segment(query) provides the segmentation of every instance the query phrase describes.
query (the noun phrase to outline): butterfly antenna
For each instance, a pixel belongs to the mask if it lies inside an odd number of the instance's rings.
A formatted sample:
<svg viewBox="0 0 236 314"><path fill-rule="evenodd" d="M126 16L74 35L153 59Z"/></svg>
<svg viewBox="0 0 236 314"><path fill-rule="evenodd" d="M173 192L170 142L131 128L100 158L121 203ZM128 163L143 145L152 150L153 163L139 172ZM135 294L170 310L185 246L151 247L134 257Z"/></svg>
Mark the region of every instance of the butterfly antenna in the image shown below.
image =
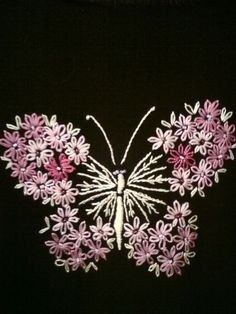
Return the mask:
<svg viewBox="0 0 236 314"><path fill-rule="evenodd" d="M138 131L143 123L150 114L151 112L155 111L155 106L153 106L143 117L136 128L131 137L124 154L123 158L121 162L122 165L126 159L128 152L135 137Z"/></svg>
<svg viewBox="0 0 236 314"><path fill-rule="evenodd" d="M106 133L103 128L100 124L93 116L89 115L87 115L86 118L86 120L88 120L92 119L94 122L98 127L101 131L105 139L107 144L110 151L111 159L113 164L116 165L115 158L114 159L114 154L112 146L106 134Z"/></svg>

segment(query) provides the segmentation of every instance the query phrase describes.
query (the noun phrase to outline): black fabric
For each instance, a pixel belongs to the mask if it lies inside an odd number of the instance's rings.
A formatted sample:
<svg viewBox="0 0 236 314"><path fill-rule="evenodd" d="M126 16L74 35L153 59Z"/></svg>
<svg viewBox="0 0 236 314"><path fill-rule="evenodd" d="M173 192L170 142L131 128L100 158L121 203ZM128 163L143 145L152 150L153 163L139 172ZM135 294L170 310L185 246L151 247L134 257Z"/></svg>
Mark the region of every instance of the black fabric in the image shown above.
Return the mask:
<svg viewBox="0 0 236 314"><path fill-rule="evenodd" d="M1 18L0 37L0 104L1 108L0 125L3 131L6 122L11 123L15 115L34 112L50 115L56 113L60 122L71 122L82 129L94 155L107 166L111 167L108 151L103 139L93 124L85 120L86 114L93 114L103 125L112 141L117 159L121 158L131 133L146 110L155 104L157 109L140 131L130 151L127 161L127 168L131 169L150 147L146 139L153 134L161 119L168 119L170 111L182 112L184 102L193 104L198 100L217 99L230 110L235 110L236 99L235 78L236 67L235 48L235 6L222 3L207 4L202 2L181 5L142 7L109 7L81 4L76 1L0 1ZM197 197L190 201L199 218L199 238L197 242L197 256L192 261L191 266L184 269L182 277L166 278L156 278L143 267L137 267L126 256L127 252L114 250L109 256L108 261L100 264L99 271L85 274L81 271L68 274L53 265L53 261L37 232L43 225L43 218L51 209L22 195L22 191L12 189L15 181L4 168L3 161L1 167L0 213L1 225L1 303L2 313L100 313L104 314L145 313L233 313L235 296L235 163L227 163L229 171L221 177L220 183L207 191L207 195L204 199Z"/></svg>

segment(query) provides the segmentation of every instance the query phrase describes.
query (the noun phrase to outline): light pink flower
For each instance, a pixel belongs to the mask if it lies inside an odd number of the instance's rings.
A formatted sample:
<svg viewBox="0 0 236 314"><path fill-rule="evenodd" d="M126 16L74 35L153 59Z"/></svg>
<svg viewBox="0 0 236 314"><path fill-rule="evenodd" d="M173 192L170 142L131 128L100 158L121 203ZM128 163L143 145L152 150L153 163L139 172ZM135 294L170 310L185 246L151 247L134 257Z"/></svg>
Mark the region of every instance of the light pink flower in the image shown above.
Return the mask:
<svg viewBox="0 0 236 314"><path fill-rule="evenodd" d="M195 162L194 158L192 158L194 154L192 150L191 149L191 145L187 145L185 148L183 145L184 144L180 144L177 149L178 150L170 150L170 155L172 156L168 158L167 161L168 162L174 164L174 168L176 169L180 168L184 168L184 170L188 169L190 167L195 164Z"/></svg>
<svg viewBox="0 0 236 314"><path fill-rule="evenodd" d="M235 125L233 124L229 125L227 120L224 124L225 125L218 125L214 135L214 140L213 138L214 143L215 143L222 147L229 148L230 148L233 143L235 143L236 139L235 132Z"/></svg>
<svg viewBox="0 0 236 314"><path fill-rule="evenodd" d="M132 246L135 242L140 242L148 237L145 231L144 230L148 228L149 223L145 223L141 225L140 226L140 221L138 217L136 216L133 221L133 225L129 224L130 223L125 223L124 226L125 231L124 236L129 238L129 242Z"/></svg>
<svg viewBox="0 0 236 314"><path fill-rule="evenodd" d="M173 245L169 252L169 250L164 250L164 255L161 255L157 257L157 260L161 263L160 270L160 271L165 272L166 272L167 277L170 277L175 273L179 275L181 275L181 266L182 268L185 264L182 258L183 258L183 252L179 253L176 254L176 249Z"/></svg>
<svg viewBox="0 0 236 314"><path fill-rule="evenodd" d="M209 178L213 176L215 172L212 169L212 165L208 162L207 162L203 159L201 159L199 164L197 168L197 166L193 166L191 169L194 174L192 177L192 180L198 182L198 186L201 190L202 189L206 186L212 186L212 180Z"/></svg>
<svg viewBox="0 0 236 314"><path fill-rule="evenodd" d="M84 269L86 267L85 260L87 259L87 255L86 254L82 252L81 248L77 248L71 253L71 257L68 258L68 264L71 265L73 271L75 271L80 267Z"/></svg>
<svg viewBox="0 0 236 314"><path fill-rule="evenodd" d="M55 182L55 184L53 188L51 199L51 205L53 206L54 204L58 205L61 204L64 208L67 204L68 205L75 202L75 196L79 194L79 192L77 188L72 188L72 181L67 181L63 180L61 181Z"/></svg>
<svg viewBox="0 0 236 314"><path fill-rule="evenodd" d="M172 220L172 226L174 227L179 223L181 227L185 227L186 224L185 219L184 217L188 216L191 214L191 210L189 210L189 204L190 203L186 202L181 205L177 200L174 200L172 208L171 206L167 206L167 210L168 214L167 214L163 217L168 220Z"/></svg>
<svg viewBox="0 0 236 314"><path fill-rule="evenodd" d="M78 216L77 218L76 216L78 212L78 208L70 209L70 208L68 205L65 209L59 208L57 210L57 214L50 215L50 218L57 223L52 228L53 231L57 231L60 230L61 234L64 234L68 231L66 230L71 230L75 227L73 227L73 223L77 223L79 220Z"/></svg>
<svg viewBox="0 0 236 314"><path fill-rule="evenodd" d="M90 238L91 234L89 231L86 231L86 222L84 221L82 221L79 225L78 229L71 229L69 234L68 235L68 239L75 242L75 245L79 247L81 244L82 243L83 245L87 245L87 239Z"/></svg>
<svg viewBox="0 0 236 314"><path fill-rule="evenodd" d="M186 117L182 114L179 115L179 120L177 121L175 121L174 125L178 128L175 133L176 136L180 137L182 141L184 141L188 138L191 139L193 135L196 131L195 127L195 123L192 121L191 122L192 117L193 116L189 115Z"/></svg>
<svg viewBox="0 0 236 314"><path fill-rule="evenodd" d="M110 225L110 223L105 223L103 226L102 218L99 216L96 221L96 226L94 225L90 226L90 229L93 233L93 239L96 240L102 240L100 239L106 240L111 236L114 234L114 230Z"/></svg>
<svg viewBox="0 0 236 314"><path fill-rule="evenodd" d="M61 258L63 253L70 255L71 252L74 248L74 244L70 242L67 242L68 238L67 235L63 235L60 239L57 234L53 233L51 234L52 240L45 241L45 245L49 247L50 247L49 252L54 255L57 257L55 258Z"/></svg>
<svg viewBox="0 0 236 314"><path fill-rule="evenodd" d="M155 150L156 150L163 145L163 149L165 153L168 153L169 149L173 149L174 148L174 144L177 139L177 137L173 135L172 134L172 130L168 130L163 133L163 131L159 128L157 128L156 131L156 137L151 137L147 140L150 142L155 144L152 145L152 149Z"/></svg>
<svg viewBox="0 0 236 314"><path fill-rule="evenodd" d="M52 150L47 148L48 145L47 144L42 138L37 138L35 141L31 140L30 139L27 148L28 151L27 156L27 160L32 161L36 161L37 167L41 167L44 164L48 163L49 158L53 156L53 154L54 154Z"/></svg>
<svg viewBox="0 0 236 314"><path fill-rule="evenodd" d="M88 257L90 258L94 258L97 263L101 257L103 259L107 260L106 259L106 254L110 252L110 249L105 247L101 247L102 243L100 240L96 241L96 245L92 240L88 240L88 242L87 242L90 249L87 254Z"/></svg>
<svg viewBox="0 0 236 314"><path fill-rule="evenodd" d="M213 102L211 102L208 100L206 100L204 104L204 108L199 108L199 117L197 117L195 118L195 122L197 126L197 128L205 130L206 132L210 132L212 131L214 132L217 126L220 122L220 119L219 119L221 112L222 111L218 109L219 104L218 100Z"/></svg>
<svg viewBox="0 0 236 314"><path fill-rule="evenodd" d="M12 171L11 176L14 177L18 177L19 182L22 183L25 181L29 181L33 178L31 177L36 174L35 167L36 169L36 164L34 163L27 164L27 162L26 158L22 157L24 158L19 159L17 162L11 163L11 167Z"/></svg>
<svg viewBox="0 0 236 314"><path fill-rule="evenodd" d="M21 123L21 125L22 129L26 130L24 134L25 137L27 138L31 138L36 139L40 136L42 135L44 127L45 122L42 116L43 115L38 115L35 113L34 113L31 115L25 114L24 118L24 122Z"/></svg>
<svg viewBox="0 0 236 314"><path fill-rule="evenodd" d="M173 170L172 172L173 178L169 178L168 182L169 182L171 186L170 189L173 192L179 190L180 195L183 196L185 195L185 189L188 190L192 190L193 188L192 184L192 180L193 179L189 178L190 174L190 169L186 171L182 168L177 169L179 170Z"/></svg>
<svg viewBox="0 0 236 314"><path fill-rule="evenodd" d="M79 164L87 161L87 156L89 153L90 144L86 143L85 142L85 138L84 136L80 136L78 140L77 139L76 137L72 136L71 140L72 141L67 144L67 147L65 152L70 160L73 160L76 165L80 165Z"/></svg>
<svg viewBox="0 0 236 314"><path fill-rule="evenodd" d="M75 169L70 163L70 161L64 154L60 154L58 160L59 158L58 163L54 157L49 158L48 163L44 165L45 169L48 170L49 176L53 177L56 181L61 180L67 180L68 178L68 173L72 173Z"/></svg>
<svg viewBox="0 0 236 314"><path fill-rule="evenodd" d="M195 232L191 232L190 226L188 225L184 228L178 227L178 233L179 235L174 236L174 240L177 244L176 246L177 250L181 250L183 247L186 252L189 252L190 248L196 247L195 246L195 241L197 238L197 233Z"/></svg>
<svg viewBox="0 0 236 314"><path fill-rule="evenodd" d="M199 131L201 132L197 132L195 133L190 141L191 146L192 145L195 145L194 153L200 152L202 155L206 155L208 149L212 147L212 143L210 141L212 137L212 133L208 132L207 134L204 130Z"/></svg>
<svg viewBox="0 0 236 314"><path fill-rule="evenodd" d="M32 176L32 181L30 181L24 182L24 194L27 195L33 195L33 199L36 200L40 198L41 198L46 201L50 201L50 196L52 193L52 189L54 184L53 180L48 180L48 177L46 173L43 174L41 171L38 171L37 174Z"/></svg>
<svg viewBox="0 0 236 314"><path fill-rule="evenodd" d="M155 247L155 243L150 243L146 240L145 240L141 242L143 243L135 243L134 246L134 252L133 257L136 261L136 265L139 266L146 262L151 265L154 261L154 259L155 258L151 257L158 254L158 250Z"/></svg>
<svg viewBox="0 0 236 314"><path fill-rule="evenodd" d="M227 148L223 146L223 147L217 145L213 145L213 147L212 148L208 150L208 156L206 160L212 165L213 169L220 168L222 168L225 160L229 159L229 155L227 153Z"/></svg>
<svg viewBox="0 0 236 314"><path fill-rule="evenodd" d="M151 236L150 237L150 242L158 242L158 246L162 251L166 246L166 242L171 242L172 240L172 236L170 232L172 229L172 228L171 224L165 224L162 220L158 220L156 224L156 228L150 228L149 227L148 232Z"/></svg>
<svg viewBox="0 0 236 314"><path fill-rule="evenodd" d="M6 131L4 131L4 138L1 138L0 141L0 145L8 149L4 152L4 157L9 158L14 161L16 161L18 160L26 155L26 147L25 142L26 144L26 139L20 136L19 132L15 131L11 133Z"/></svg>
<svg viewBox="0 0 236 314"><path fill-rule="evenodd" d="M45 127L45 129L43 137L45 141L49 144L51 148L56 149L56 151L61 152L65 146L66 143L70 137L70 135L66 132L66 128L65 125L55 123L52 127Z"/></svg>

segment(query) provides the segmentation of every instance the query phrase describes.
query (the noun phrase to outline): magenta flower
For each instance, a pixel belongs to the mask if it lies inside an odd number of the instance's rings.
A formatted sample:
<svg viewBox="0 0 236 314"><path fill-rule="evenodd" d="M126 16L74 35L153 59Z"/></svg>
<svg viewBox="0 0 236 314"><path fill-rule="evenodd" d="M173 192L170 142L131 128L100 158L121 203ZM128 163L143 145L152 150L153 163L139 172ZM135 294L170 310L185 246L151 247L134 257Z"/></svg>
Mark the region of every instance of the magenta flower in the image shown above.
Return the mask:
<svg viewBox="0 0 236 314"><path fill-rule="evenodd" d="M230 148L232 144L236 141L235 130L235 125L233 124L229 125L227 120L224 124L225 125L218 125L217 127L213 141L221 147Z"/></svg>
<svg viewBox="0 0 236 314"><path fill-rule="evenodd" d="M192 248L195 247L195 241L197 238L197 233L195 232L191 232L190 226L188 225L184 228L178 227L178 231L179 235L174 236L174 240L177 244L176 246L177 250L181 250L183 247L186 252L189 252L191 247Z"/></svg>
<svg viewBox="0 0 236 314"><path fill-rule="evenodd" d="M102 218L99 216L96 221L97 225L93 225L89 227L90 229L93 233L93 239L95 240L99 240L103 239L104 240L108 240L108 238L114 234L114 230L110 225L110 223L105 223L103 226Z"/></svg>
<svg viewBox="0 0 236 314"><path fill-rule="evenodd" d="M197 117L196 116L195 121L197 128L205 130L207 132L215 131L217 127L217 126L220 122L219 116L220 118L221 111L222 110L218 109L219 104L218 100L213 102L211 102L208 100L206 100L204 104L204 108L199 108L199 117Z"/></svg>
<svg viewBox="0 0 236 314"><path fill-rule="evenodd" d="M167 277L170 277L175 273L179 275L181 275L181 266L182 268L185 264L182 258L183 258L183 252L179 253L176 254L176 249L173 245L169 252L169 250L164 250L164 255L161 255L157 257L157 260L161 263L160 270L160 271L165 272L166 272Z"/></svg>
<svg viewBox="0 0 236 314"><path fill-rule="evenodd" d="M33 199L36 200L40 198L47 202L51 199L49 198L52 193L52 189L54 184L53 180L48 180L48 177L46 173L43 174L41 171L38 171L37 174L32 176L32 181L28 181L24 183L24 194L27 195L33 195Z"/></svg>
<svg viewBox="0 0 236 314"><path fill-rule="evenodd" d="M24 122L21 123L21 125L22 129L26 130L24 134L25 137L27 138L31 138L36 139L42 135L44 127L45 122L42 116L40 114L39 116L35 113L31 114L33 115L29 115L25 114L24 118Z"/></svg>
<svg viewBox="0 0 236 314"><path fill-rule="evenodd" d="M61 152L65 146L66 141L67 142L70 137L70 135L66 132L66 128L65 125L61 125L56 123L51 127L45 127L45 131L43 135L44 140L48 143L51 147L52 148L56 149L56 151Z"/></svg>
<svg viewBox="0 0 236 314"><path fill-rule="evenodd" d="M11 176L14 177L18 177L19 182L22 183L26 181L30 181L32 178L32 176L36 174L35 167L36 169L36 164L34 163L27 164L27 162L26 158L22 158L17 161L18 162L11 163L11 167L12 171Z"/></svg>
<svg viewBox="0 0 236 314"><path fill-rule="evenodd" d="M201 132L197 132L192 136L194 137L190 140L190 144L193 145L195 145L195 149L194 150L195 153L199 152L203 155L206 155L208 149L212 147L212 143L210 141L212 137L212 133L207 133L203 130L199 131Z"/></svg>
<svg viewBox="0 0 236 314"><path fill-rule="evenodd" d="M8 158L14 161L16 161L25 156L26 152L26 147L25 142L26 144L26 139L20 136L19 132L15 131L11 133L6 131L4 131L4 138L1 138L0 141L0 145L8 149L4 152L4 157Z"/></svg>
<svg viewBox="0 0 236 314"><path fill-rule="evenodd" d="M184 217L188 216L191 214L191 210L189 210L189 203L187 202L181 205L177 200L174 200L172 208L171 206L167 206L167 210L168 214L167 214L163 217L168 220L172 220L172 226L174 227L179 223L181 227L185 227L186 223L185 224L185 219Z"/></svg>
<svg viewBox="0 0 236 314"><path fill-rule="evenodd" d="M150 242L158 242L158 246L162 251L166 246L166 242L171 242L172 240L172 236L170 232L172 229L172 228L171 224L165 224L162 220L158 220L156 224L156 228L150 228L149 227L148 232L151 236L150 237Z"/></svg>
<svg viewBox="0 0 236 314"><path fill-rule="evenodd" d="M87 239L90 238L91 234L89 231L86 231L86 222L84 221L82 221L79 225L78 229L71 229L69 234L68 235L68 239L74 241L76 246L80 247L81 243L84 245L87 245Z"/></svg>
<svg viewBox="0 0 236 314"><path fill-rule="evenodd" d="M165 153L168 153L169 149L173 149L175 141L178 139L175 135L172 135L172 130L168 130L163 133L163 131L159 128L157 128L156 131L156 137L151 137L147 140L150 142L155 144L152 145L152 149L155 150L156 150L163 145L163 149Z"/></svg>
<svg viewBox="0 0 236 314"><path fill-rule="evenodd" d="M145 240L141 243L135 243L134 246L135 251L134 252L133 256L136 261L136 265L139 266L146 262L151 265L154 261L154 259L155 258L151 257L158 254L158 250L155 247L155 243L150 243L146 240Z"/></svg>
<svg viewBox="0 0 236 314"><path fill-rule="evenodd" d="M193 135L196 131L195 124L192 120L191 122L192 116L190 115L186 117L182 114L179 115L179 120L177 121L175 121L174 125L178 128L175 133L176 136L180 137L182 141L184 141L188 138L191 139Z"/></svg>
<svg viewBox="0 0 236 314"><path fill-rule="evenodd" d="M75 169L70 163L70 160L63 154L61 154L60 153L58 163L55 158L51 157L48 162L48 163L44 165L45 169L48 170L49 176L53 177L56 181L61 180L67 180L68 178L68 173L72 173Z"/></svg>
<svg viewBox="0 0 236 314"><path fill-rule="evenodd" d="M84 136L80 136L78 140L77 139L76 137L72 136L71 140L72 141L67 144L67 147L65 152L70 160L73 160L76 165L80 165L79 164L87 161L87 156L89 153L90 144L86 143L85 142L85 138Z"/></svg>
<svg viewBox="0 0 236 314"><path fill-rule="evenodd" d="M225 160L229 159L229 155L227 153L227 148L223 146L223 147L217 145L213 145L213 147L212 148L208 150L208 156L206 160L208 162L212 165L213 169L220 168L222 168Z"/></svg>
<svg viewBox="0 0 236 314"><path fill-rule="evenodd" d="M174 164L174 168L176 169L180 168L184 168L184 170L188 169L190 167L195 164L195 162L194 158L192 158L194 154L191 149L191 145L186 145L188 146L184 147L183 144L180 144L177 149L178 150L170 150L170 155L172 156L168 158L167 161L168 162Z"/></svg>
<svg viewBox="0 0 236 314"><path fill-rule="evenodd" d="M87 255L86 254L82 252L81 248L77 248L71 253L71 257L68 258L68 265L70 265L71 266L73 271L75 271L80 267L84 269L86 267L85 260L87 259Z"/></svg>
<svg viewBox="0 0 236 314"><path fill-rule="evenodd" d="M68 238L67 235L63 235L60 239L57 234L53 233L51 234L52 240L45 241L45 245L49 247L50 247L49 252L54 255L57 257L55 258L61 258L63 253L69 255L74 248L74 244L70 242L67 242Z"/></svg>
<svg viewBox="0 0 236 314"><path fill-rule="evenodd" d="M79 220L78 216L77 218L76 216L78 212L78 210L79 209L75 208L71 210L69 206L68 205L65 209L59 208L57 210L57 214L50 215L50 218L57 223L52 228L53 231L57 231L60 230L61 234L64 234L68 231L66 230L71 230L75 227L73 227L73 223L77 223Z"/></svg>
<svg viewBox="0 0 236 314"><path fill-rule="evenodd" d="M213 176L215 172L212 169L212 165L208 162L207 162L203 159L202 158L198 166L193 166L191 169L194 174L192 177L192 180L198 182L198 186L201 190L202 189L206 186L212 186L212 180L209 178Z"/></svg>
<svg viewBox="0 0 236 314"><path fill-rule="evenodd" d="M129 238L129 242L132 246L135 242L140 242L148 237L145 231L144 230L148 228L149 223L145 223L141 225L140 226L140 221L138 217L136 216L133 221L133 225L129 224L130 223L125 223L124 226L125 231L124 236Z"/></svg>
<svg viewBox="0 0 236 314"><path fill-rule="evenodd" d="M27 154L27 160L31 161L35 161L38 167L40 167L45 164L48 163L49 158L53 156L53 154L54 154L52 150L47 148L48 146L46 142L41 138L37 138L35 141L31 140L29 140L29 144L27 146L28 153Z"/></svg>
<svg viewBox="0 0 236 314"><path fill-rule="evenodd" d="M72 181L67 181L64 180L56 182L53 188L51 199L51 204L53 207L54 203L57 205L61 204L64 207L70 204L75 202L75 196L78 195L79 192L77 188L72 188Z"/></svg>
<svg viewBox="0 0 236 314"><path fill-rule="evenodd" d="M185 190L191 190L193 189L192 180L193 179L189 178L190 174L190 169L186 171L182 168L177 169L179 170L173 170L172 172L173 178L169 178L168 182L171 184L170 189L172 192L179 191L180 195L183 196L185 195Z"/></svg>
<svg viewBox="0 0 236 314"><path fill-rule="evenodd" d="M98 262L100 258L105 259L106 259L106 254L110 252L110 249L105 247L101 247L102 243L100 240L96 241L96 245L92 240L88 240L88 242L87 242L90 249L87 254L88 257L90 258L94 258L96 262Z"/></svg>

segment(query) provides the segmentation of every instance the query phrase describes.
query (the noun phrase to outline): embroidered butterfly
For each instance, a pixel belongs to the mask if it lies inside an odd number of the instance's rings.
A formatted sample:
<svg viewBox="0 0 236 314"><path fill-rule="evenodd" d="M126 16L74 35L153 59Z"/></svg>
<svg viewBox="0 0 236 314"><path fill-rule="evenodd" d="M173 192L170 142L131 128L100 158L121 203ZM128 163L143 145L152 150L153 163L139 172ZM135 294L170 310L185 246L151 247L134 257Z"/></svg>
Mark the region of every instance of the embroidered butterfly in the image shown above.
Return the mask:
<svg viewBox="0 0 236 314"><path fill-rule="evenodd" d="M183 266L190 263L190 258L195 256L194 248L197 237L197 216L193 215L188 202L180 202L181 197L187 194L205 196L204 190L215 182L219 183L219 174L226 172L224 165L227 160L235 158L231 149L236 148L235 125L228 123L233 112L227 112L225 108L220 109L218 101L211 102L207 99L201 107L198 101L193 108L185 103L185 115L172 112L169 121L160 121L166 129L156 128L156 134L148 139L153 148L138 162L131 173L127 173L124 165L133 141L141 126L155 108L151 108L144 116L133 133L120 163L116 163L112 146L103 128L93 116L87 116L87 120L92 120L102 133L108 146L115 171L111 171L89 154L90 147L78 128L74 128L72 124L58 124L56 114L49 119L46 115L26 114L22 120L19 116L15 116L16 125L8 124L0 143L5 149L2 158L7 164L6 168L11 169L11 176L19 180L14 188L23 189L23 193L54 207L56 212L45 218L46 227L40 233L50 233L51 238L44 242L54 256L56 266L63 266L67 272L83 268L86 272L93 268L97 271L97 263L106 258L107 254L116 247L120 250L124 247L128 250L128 258L133 258L137 266L148 264L148 270L154 272L158 277L162 272L169 277L176 273L181 275ZM169 193L175 193L177 198L173 203L168 204ZM155 225L151 224L155 218Z"/></svg>

